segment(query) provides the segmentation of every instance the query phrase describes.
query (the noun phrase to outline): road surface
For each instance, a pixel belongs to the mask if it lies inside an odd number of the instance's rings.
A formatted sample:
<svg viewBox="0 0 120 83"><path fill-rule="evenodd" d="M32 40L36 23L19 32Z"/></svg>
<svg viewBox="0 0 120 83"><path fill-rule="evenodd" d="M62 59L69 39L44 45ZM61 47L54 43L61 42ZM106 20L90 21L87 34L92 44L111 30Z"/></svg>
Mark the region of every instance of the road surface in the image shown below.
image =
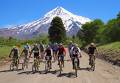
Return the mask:
<svg viewBox="0 0 120 83"><path fill-rule="evenodd" d="M58 67L57 62L53 63L53 67L51 71L47 74L44 73L44 63L41 64L40 68L40 72L33 73L31 70L31 65L33 64L29 64L29 68L24 70L25 71L21 70L21 68L20 66L18 71L10 71L9 68L9 64L11 63L9 63L5 65L0 67L0 83L120 83L120 68L116 66L114 66L106 62L99 59L96 59L96 70L94 72L90 71L87 70L88 66L89 68L88 61L88 56L84 53L82 53L81 64L80 62L81 68L78 72L78 77L76 78L74 74L74 69L73 71L71 61L65 61L65 68L64 68L61 76L59 76L59 70L58 72L59 68ZM65 59L68 60L69 58L67 55Z"/></svg>

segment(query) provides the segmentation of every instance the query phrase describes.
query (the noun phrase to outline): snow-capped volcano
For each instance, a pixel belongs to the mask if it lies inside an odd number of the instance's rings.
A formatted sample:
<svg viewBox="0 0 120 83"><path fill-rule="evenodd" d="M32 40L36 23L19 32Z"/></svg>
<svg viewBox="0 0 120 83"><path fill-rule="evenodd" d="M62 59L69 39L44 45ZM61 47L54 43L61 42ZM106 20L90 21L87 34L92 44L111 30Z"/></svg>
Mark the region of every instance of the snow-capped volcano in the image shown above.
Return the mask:
<svg viewBox="0 0 120 83"><path fill-rule="evenodd" d="M87 22L88 22L92 21L88 18L80 16L75 15L61 7L58 7L56 8L44 15L44 17L35 21L25 24L17 26L7 29L0 30L0 35L5 36L3 35L10 36L15 36L21 38L30 38L37 35L42 34L46 34L48 33L48 29L50 26L50 24L53 18L57 16L61 18L64 24L65 28L67 32L67 34L71 35L75 35L81 27L81 26ZM8 34L5 33L7 32Z"/></svg>

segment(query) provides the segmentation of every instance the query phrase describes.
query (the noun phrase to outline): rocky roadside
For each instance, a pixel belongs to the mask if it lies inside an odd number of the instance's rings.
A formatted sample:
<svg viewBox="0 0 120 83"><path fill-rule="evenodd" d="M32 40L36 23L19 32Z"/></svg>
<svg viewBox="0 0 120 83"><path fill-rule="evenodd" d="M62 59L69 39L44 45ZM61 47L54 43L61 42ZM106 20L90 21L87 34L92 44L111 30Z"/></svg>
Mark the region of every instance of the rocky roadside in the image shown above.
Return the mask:
<svg viewBox="0 0 120 83"><path fill-rule="evenodd" d="M120 49L110 49L98 48L98 53L97 58L99 58L111 63L114 65L120 66Z"/></svg>

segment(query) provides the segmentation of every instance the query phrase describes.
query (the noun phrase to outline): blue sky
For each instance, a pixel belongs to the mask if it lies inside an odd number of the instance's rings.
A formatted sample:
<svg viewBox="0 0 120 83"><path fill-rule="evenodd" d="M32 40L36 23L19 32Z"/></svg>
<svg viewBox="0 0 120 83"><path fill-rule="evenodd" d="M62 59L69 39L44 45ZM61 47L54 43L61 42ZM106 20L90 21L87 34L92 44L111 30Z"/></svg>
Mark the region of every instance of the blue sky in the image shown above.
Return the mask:
<svg viewBox="0 0 120 83"><path fill-rule="evenodd" d="M57 7L58 6L60 6L73 13L77 15L83 16L87 17L91 19L99 18L106 22L110 19L115 18L117 13L120 11L120 0L0 0L0 27L3 27L13 25L17 25L30 22L34 20L36 20L40 18L45 14L51 10Z"/></svg>

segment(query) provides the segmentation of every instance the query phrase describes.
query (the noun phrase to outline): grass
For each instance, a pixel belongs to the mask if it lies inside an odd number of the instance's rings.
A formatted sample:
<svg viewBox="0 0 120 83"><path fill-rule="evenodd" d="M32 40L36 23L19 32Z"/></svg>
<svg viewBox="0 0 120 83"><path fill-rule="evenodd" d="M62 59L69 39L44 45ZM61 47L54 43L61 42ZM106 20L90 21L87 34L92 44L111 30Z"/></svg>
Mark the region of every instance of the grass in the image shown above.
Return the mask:
<svg viewBox="0 0 120 83"><path fill-rule="evenodd" d="M0 59L4 59L4 58L8 57L12 47L4 46L2 47L0 47Z"/></svg>
<svg viewBox="0 0 120 83"><path fill-rule="evenodd" d="M11 47L9 46L1 46L0 49L0 60L3 59L7 58L9 55L12 48L12 45ZM20 47L20 53L21 51L22 47L21 49Z"/></svg>
<svg viewBox="0 0 120 83"><path fill-rule="evenodd" d="M120 50L120 42L115 42L113 43L112 43L100 46L99 48L107 49Z"/></svg>
<svg viewBox="0 0 120 83"><path fill-rule="evenodd" d="M114 42L109 44L103 45L98 47L99 57L100 58L102 58L108 61L113 62L113 63L117 61L118 63L120 60L120 42Z"/></svg>

